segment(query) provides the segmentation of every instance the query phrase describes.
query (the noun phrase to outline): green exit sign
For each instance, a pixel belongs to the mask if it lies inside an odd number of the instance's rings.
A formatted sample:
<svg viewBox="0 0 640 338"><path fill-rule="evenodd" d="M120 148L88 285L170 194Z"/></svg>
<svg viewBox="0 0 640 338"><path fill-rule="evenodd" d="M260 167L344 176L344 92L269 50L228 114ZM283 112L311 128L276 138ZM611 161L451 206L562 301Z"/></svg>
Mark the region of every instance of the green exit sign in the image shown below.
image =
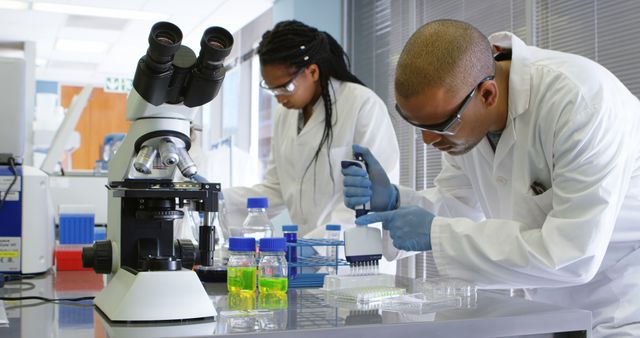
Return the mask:
<svg viewBox="0 0 640 338"><path fill-rule="evenodd" d="M105 92L122 93L129 93L132 88L132 79L128 78L114 77L105 77L104 90Z"/></svg>

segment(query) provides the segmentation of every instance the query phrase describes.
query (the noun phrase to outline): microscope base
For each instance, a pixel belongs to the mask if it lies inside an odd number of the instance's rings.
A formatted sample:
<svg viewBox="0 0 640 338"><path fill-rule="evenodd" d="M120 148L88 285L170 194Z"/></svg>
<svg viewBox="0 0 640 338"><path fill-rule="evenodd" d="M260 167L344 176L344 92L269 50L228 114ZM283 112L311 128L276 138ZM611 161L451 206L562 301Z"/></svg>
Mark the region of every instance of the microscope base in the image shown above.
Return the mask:
<svg viewBox="0 0 640 338"><path fill-rule="evenodd" d="M115 322L120 321L128 322L147 321L170 321L209 318L216 317L217 313L212 302L194 271L184 269L177 271L146 271L135 274L120 268L108 285L94 298L94 304L110 320Z"/></svg>

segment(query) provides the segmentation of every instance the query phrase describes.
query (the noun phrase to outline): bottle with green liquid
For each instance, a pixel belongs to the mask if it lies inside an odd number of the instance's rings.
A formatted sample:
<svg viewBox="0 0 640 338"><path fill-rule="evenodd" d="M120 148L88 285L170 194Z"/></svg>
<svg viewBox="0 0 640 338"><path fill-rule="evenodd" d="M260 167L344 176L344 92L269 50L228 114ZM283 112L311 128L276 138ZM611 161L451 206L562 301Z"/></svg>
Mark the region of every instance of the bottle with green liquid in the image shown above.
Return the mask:
<svg viewBox="0 0 640 338"><path fill-rule="evenodd" d="M256 288L256 261L255 257L256 243L255 238L231 237L229 240L229 259L227 267L227 288L230 293L245 293L250 297L254 296Z"/></svg>
<svg viewBox="0 0 640 338"><path fill-rule="evenodd" d="M287 267L287 262L285 256L286 245L285 238L262 238L260 241L260 248L259 277L258 284L260 293L286 293L288 288Z"/></svg>

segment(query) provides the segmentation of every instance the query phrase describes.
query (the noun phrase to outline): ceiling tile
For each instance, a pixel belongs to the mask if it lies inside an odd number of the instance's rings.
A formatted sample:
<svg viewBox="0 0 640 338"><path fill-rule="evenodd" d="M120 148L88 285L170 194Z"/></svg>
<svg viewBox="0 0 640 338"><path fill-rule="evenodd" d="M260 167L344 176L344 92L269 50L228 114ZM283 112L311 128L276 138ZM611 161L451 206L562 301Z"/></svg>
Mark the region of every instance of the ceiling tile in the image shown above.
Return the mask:
<svg viewBox="0 0 640 338"><path fill-rule="evenodd" d="M15 41L34 41L36 45L36 58L48 60L45 66L36 68L36 79L66 82L77 84L88 83L102 84L105 74L112 75L133 77L138 60L147 51L149 31L154 22L137 20L112 19L25 10L0 10L0 42ZM210 26L222 26L233 33L271 7L273 0L129 0L125 1L103 0L32 0L32 2L42 2L115 9L165 13L171 17L167 21L175 23L183 32L183 43L198 52L200 39L204 30ZM80 53L64 53L53 49L58 38L65 38L110 43L110 48L105 54L91 55ZM78 63L81 70L69 68L69 63Z"/></svg>
<svg viewBox="0 0 640 338"><path fill-rule="evenodd" d="M124 29L129 22L129 20L125 19L106 18L86 16L75 15L69 15L65 23L65 27L78 28L98 29L103 30L109 30L120 31Z"/></svg>

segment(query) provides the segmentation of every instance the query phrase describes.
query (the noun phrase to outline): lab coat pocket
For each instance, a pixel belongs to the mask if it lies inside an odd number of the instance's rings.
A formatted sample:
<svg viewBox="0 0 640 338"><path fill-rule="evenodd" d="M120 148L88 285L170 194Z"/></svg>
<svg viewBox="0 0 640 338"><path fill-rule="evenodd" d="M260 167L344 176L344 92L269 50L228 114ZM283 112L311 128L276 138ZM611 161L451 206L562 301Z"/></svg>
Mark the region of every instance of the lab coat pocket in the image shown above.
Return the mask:
<svg viewBox="0 0 640 338"><path fill-rule="evenodd" d="M553 194L552 196L553 189L548 189L543 193L539 195L533 196L533 200L537 205L545 214L545 215L549 213L552 209L553 205L552 204L552 200Z"/></svg>
<svg viewBox="0 0 640 338"><path fill-rule="evenodd" d="M518 197L514 198L513 214L514 220L527 224L531 227L540 228L545 221L547 216L552 209L552 198L553 194L552 189L549 189L540 195L522 194Z"/></svg>

